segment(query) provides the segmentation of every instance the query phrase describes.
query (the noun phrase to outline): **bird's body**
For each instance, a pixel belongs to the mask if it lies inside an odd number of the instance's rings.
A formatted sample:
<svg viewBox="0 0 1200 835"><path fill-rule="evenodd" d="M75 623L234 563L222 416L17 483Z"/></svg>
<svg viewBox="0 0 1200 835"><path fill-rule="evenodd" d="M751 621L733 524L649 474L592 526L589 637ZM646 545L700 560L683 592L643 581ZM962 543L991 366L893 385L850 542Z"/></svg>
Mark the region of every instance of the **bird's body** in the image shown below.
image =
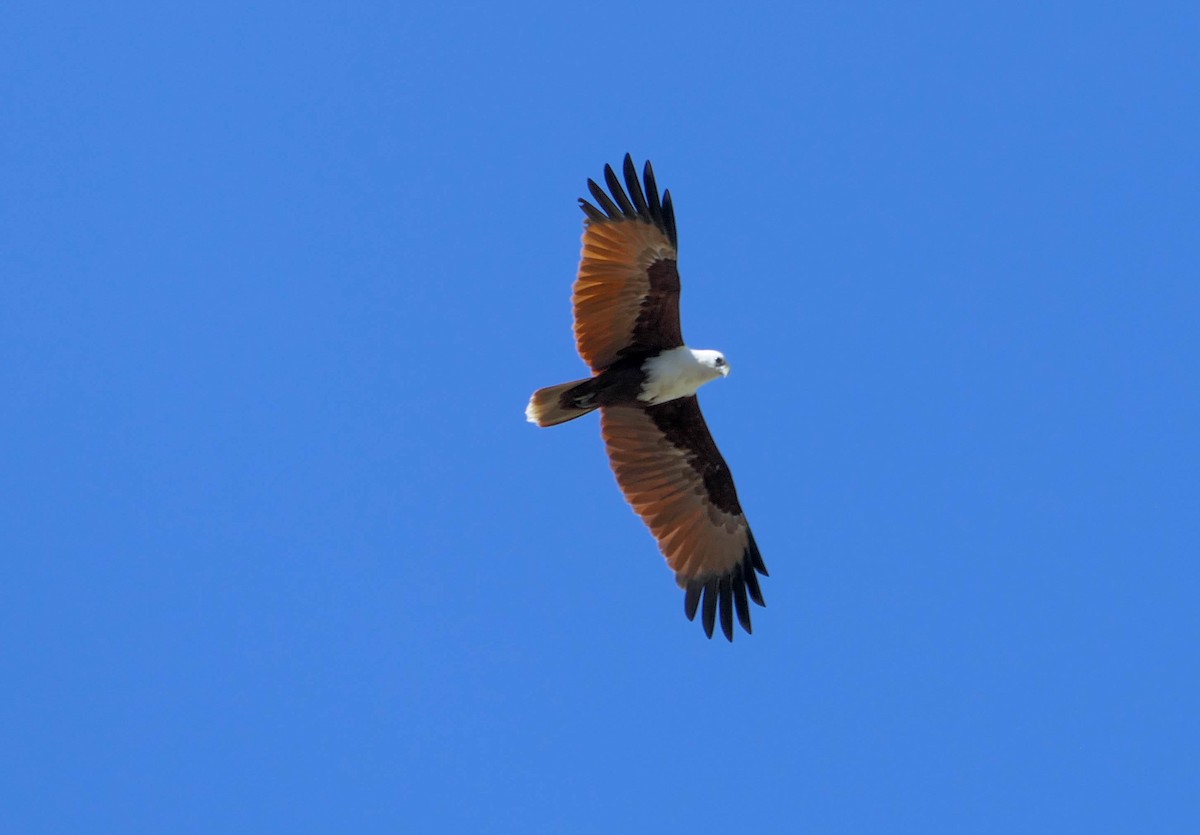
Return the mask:
<svg viewBox="0 0 1200 835"><path fill-rule="evenodd" d="M565 421L554 420L555 416L573 419L597 407L631 407L657 405L679 398L694 395L702 384L728 374L729 366L717 351L694 351L685 346L620 360L593 377L541 390L531 400L526 410L527 421L545 426ZM542 392L553 393L557 400L544 402L539 396Z"/></svg>
<svg viewBox="0 0 1200 835"><path fill-rule="evenodd" d="M748 600L764 605L756 575L767 572L738 501L730 473L707 428L695 396L701 385L729 374L729 365L718 351L691 349L684 344L679 321L675 217L669 191L660 200L651 165L645 163L645 191L628 154L623 167L628 194L609 165L604 172L611 196L590 179L587 185L601 209L581 199L586 219L581 263L573 294L577 348L594 376L535 391L525 412L528 420L541 426L557 425L600 408L602 432L619 487L655 536L685 595L685 612L690 620L702 605L704 629L711 638L718 609L723 633L732 641L734 609L744 630L751 631Z"/></svg>

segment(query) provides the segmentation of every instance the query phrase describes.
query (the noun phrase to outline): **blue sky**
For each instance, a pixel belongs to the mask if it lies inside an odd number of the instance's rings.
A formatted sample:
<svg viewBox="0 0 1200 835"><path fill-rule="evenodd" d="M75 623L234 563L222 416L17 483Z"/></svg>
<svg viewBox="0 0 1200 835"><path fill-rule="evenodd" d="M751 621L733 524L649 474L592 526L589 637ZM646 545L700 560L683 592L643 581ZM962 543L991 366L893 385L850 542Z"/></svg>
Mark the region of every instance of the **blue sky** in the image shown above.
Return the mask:
<svg viewBox="0 0 1200 835"><path fill-rule="evenodd" d="M16 4L3 11L0 239L0 548L0 831L24 833L1194 832L1200 829L1198 687L1200 192L1200 15L1193 4L964 4L257 4ZM676 200L688 342L725 351L735 370L700 396L771 571L752 637L710 641L682 616L682 599L651 538L617 493L593 419L537 431L521 415L531 390L583 374L571 342L569 292L578 255L584 182L627 152L650 160Z"/></svg>

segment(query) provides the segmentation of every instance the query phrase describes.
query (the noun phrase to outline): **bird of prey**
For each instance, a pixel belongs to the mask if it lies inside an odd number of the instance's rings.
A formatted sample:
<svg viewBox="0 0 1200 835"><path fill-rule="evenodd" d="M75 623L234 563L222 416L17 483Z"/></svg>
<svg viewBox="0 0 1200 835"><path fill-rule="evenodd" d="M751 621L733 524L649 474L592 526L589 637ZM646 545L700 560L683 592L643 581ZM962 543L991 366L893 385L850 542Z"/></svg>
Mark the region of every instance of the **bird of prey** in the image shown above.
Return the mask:
<svg viewBox="0 0 1200 835"><path fill-rule="evenodd" d="M578 352L592 372L592 377L537 390L526 408L526 418L541 427L558 425L600 408L602 434L616 479L625 497L651 531L685 595L685 614L691 621L700 609L705 632L711 639L718 613L723 633L732 642L734 613L747 634L751 631L749 600L765 606L756 574L768 573L741 507L728 466L716 446L695 397L699 386L730 373L730 365L719 351L687 348L681 335L676 224L669 190L660 197L651 164L646 161L641 182L631 156L624 156L624 187L610 165L604 171L608 192L590 178L587 186L596 204L579 199L585 218L580 267L573 289L574 329Z"/></svg>

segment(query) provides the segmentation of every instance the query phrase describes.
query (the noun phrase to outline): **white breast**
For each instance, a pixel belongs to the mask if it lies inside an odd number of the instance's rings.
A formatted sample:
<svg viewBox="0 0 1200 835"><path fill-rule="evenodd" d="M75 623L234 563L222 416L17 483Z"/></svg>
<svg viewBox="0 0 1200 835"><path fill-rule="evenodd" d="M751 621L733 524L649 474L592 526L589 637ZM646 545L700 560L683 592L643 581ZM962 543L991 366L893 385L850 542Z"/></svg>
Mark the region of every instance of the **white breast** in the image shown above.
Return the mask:
<svg viewBox="0 0 1200 835"><path fill-rule="evenodd" d="M647 375L638 399L651 405L655 405L676 399L694 395L701 385L721 375L719 371L701 363L692 350L685 346L666 351L646 361L643 368Z"/></svg>

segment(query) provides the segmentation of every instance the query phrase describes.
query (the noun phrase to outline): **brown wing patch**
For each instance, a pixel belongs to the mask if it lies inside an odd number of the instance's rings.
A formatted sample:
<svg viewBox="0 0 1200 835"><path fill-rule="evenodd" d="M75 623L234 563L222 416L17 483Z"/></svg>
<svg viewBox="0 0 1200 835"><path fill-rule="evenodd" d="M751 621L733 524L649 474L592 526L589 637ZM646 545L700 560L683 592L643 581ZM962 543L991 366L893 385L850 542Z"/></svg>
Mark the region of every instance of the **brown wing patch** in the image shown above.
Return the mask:
<svg viewBox="0 0 1200 835"><path fill-rule="evenodd" d="M573 291L575 333L579 354L595 372L601 371L623 356L678 347L683 344L679 318L679 282L674 215L669 193L660 202L651 164L644 169L645 189L644 193L630 155L625 156L624 171L628 195L610 166L605 167L605 176L612 198L596 182L588 180L591 193L601 209L583 199L580 203L587 217L578 274Z"/></svg>
<svg viewBox="0 0 1200 835"><path fill-rule="evenodd" d="M710 638L719 609L722 631L732 642L734 610L744 630L751 632L748 600L764 605L756 574L768 573L738 501L729 470L712 439L694 396L645 409L634 407L607 407L602 409L602 432L616 478L627 500L651 530L685 594L685 613L692 620L703 602L703 625Z"/></svg>

